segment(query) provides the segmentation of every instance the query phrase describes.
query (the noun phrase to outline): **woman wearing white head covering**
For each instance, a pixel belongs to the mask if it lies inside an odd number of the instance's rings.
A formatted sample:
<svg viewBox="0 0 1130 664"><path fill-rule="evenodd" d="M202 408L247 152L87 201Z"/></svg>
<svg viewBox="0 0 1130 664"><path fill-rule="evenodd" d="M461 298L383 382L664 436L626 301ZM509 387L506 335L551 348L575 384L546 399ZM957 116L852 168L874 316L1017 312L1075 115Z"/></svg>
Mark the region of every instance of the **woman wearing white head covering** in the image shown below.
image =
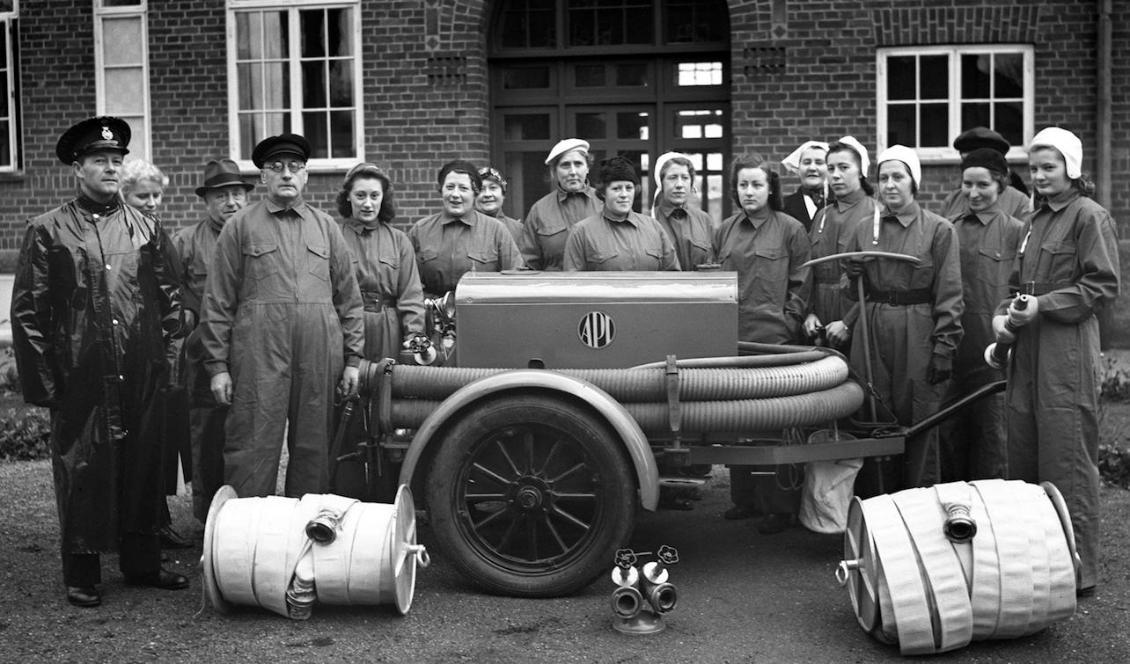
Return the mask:
<svg viewBox="0 0 1130 664"><path fill-rule="evenodd" d="M874 191L867 177L869 158L868 150L852 136L845 136L828 147L826 158L829 188L835 199L816 214L809 232L813 259L846 251L854 227L872 220L877 203L872 197ZM817 339L823 330L827 343L846 352L851 332L842 319L850 304L844 296L841 286L842 266L837 262L827 262L813 266L814 286L808 314L804 322L804 331L808 339Z"/></svg>
<svg viewBox="0 0 1130 664"><path fill-rule="evenodd" d="M652 216L664 229L673 242L682 269L686 271L695 270L700 265L714 262L712 243L712 224L710 216L689 202L694 189L695 170L689 156L676 152L666 152L657 159L654 166L656 192L652 208Z"/></svg>
<svg viewBox="0 0 1130 664"><path fill-rule="evenodd" d="M801 221L806 231L811 227L814 216L828 201L827 169L825 159L829 147L827 143L819 141L807 141L782 160L782 165L790 172L798 175L800 179L800 186L794 193L783 198L783 212Z"/></svg>
<svg viewBox="0 0 1130 664"><path fill-rule="evenodd" d="M866 302L855 304L844 319L854 329L850 363L862 377L871 374L877 394L902 425L911 425L938 411L952 370L953 358L962 335L960 320L964 309L957 237L951 222L920 207L915 199L921 179L921 168L915 151L897 144L880 153L877 160L879 188L882 203L871 219L855 227L849 251L874 250L911 255L921 260L919 264L886 259L851 264L848 274L865 280ZM938 430L934 427L907 441L903 463L902 482L904 488L930 486L939 480ZM859 333L861 317L866 315L870 339L869 349ZM850 297L856 296L854 287L847 292ZM870 354L870 369L864 359Z"/></svg>
<svg viewBox="0 0 1130 664"><path fill-rule="evenodd" d="M1094 313L1114 303L1120 288L1119 256L1113 221L1106 210L1089 198L1094 186L1081 174L1082 148L1078 136L1054 126L1036 134L1029 149L1029 168L1035 195L1034 210L1010 286L1035 298L1036 318L1016 332L1006 394L1006 418L1008 433L1008 469L1010 478L1033 482L1050 481L1063 493L1071 518L1081 561L1078 590L1082 595L1092 593L1097 581L1099 530L1099 474L1097 470L1100 357L1099 323ZM998 341L1011 339L1003 327L1007 302L1002 303L993 322Z"/></svg>
<svg viewBox="0 0 1130 664"><path fill-rule="evenodd" d="M589 182L589 173L593 160L588 142L577 138L569 138L560 141L550 150L545 161L552 190L534 203L524 219L522 240L518 242L527 267L537 270L561 270L566 242L570 229L581 220L600 213L603 206Z"/></svg>

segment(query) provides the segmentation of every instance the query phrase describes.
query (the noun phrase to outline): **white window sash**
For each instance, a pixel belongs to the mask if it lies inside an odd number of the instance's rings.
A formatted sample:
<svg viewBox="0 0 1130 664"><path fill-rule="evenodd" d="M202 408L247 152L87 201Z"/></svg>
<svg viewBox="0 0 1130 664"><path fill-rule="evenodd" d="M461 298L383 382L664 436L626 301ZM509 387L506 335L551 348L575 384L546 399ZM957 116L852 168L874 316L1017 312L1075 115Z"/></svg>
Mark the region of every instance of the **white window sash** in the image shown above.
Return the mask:
<svg viewBox="0 0 1130 664"><path fill-rule="evenodd" d="M107 94L106 83L107 66L104 60L104 19L111 18L133 16L139 17L140 32L142 93L141 114L141 127L144 149L138 150L131 144L130 156L152 161L152 141L150 93L149 84L149 64L147 6L144 0L139 5L120 7L103 7L100 0L94 0L94 49L95 53L96 115L105 115ZM140 132L134 129L135 135Z"/></svg>
<svg viewBox="0 0 1130 664"><path fill-rule="evenodd" d="M290 50L287 56L289 83L290 106L287 110L292 131L303 135L302 76L300 53L301 29L297 13L302 9L346 9L352 12L353 41L355 48L353 74L354 98L354 155L349 157L309 159L307 168L312 172L342 172L364 160L364 104L362 82L363 65L360 0L227 0L226 23L226 36L228 81L229 157L237 162L244 174L253 174L258 172L249 155L239 155L241 139L238 102L239 90L237 59L237 35L236 12L246 10L274 10L287 12Z"/></svg>
<svg viewBox="0 0 1130 664"><path fill-rule="evenodd" d="M1034 134L1034 49L1031 45L1017 44L973 44L960 46L920 46L883 48L878 50L876 56L877 153L887 148L888 110L887 85L887 58L912 55L936 55L943 54L948 56L948 134L951 142L944 147L915 148L922 163L945 164L960 164L960 153L952 147L952 141L961 131L961 77L960 56L987 53L1010 54L1021 54L1023 59L1022 133L1023 145L1012 145L1006 157L1011 162L1025 162L1027 157L1025 148Z"/></svg>
<svg viewBox="0 0 1130 664"><path fill-rule="evenodd" d="M11 28L11 21L15 16L15 12L8 13L0 13L0 28L5 36L6 51L5 55L5 77L8 96L0 102L4 104L4 116L8 118L8 134L7 138L10 154L10 163L0 163L0 172L8 173L15 172L20 161L19 146L17 139L16 125L18 104L15 87L14 57L16 52L16 46L13 42L13 32ZM17 4L14 8L19 9Z"/></svg>

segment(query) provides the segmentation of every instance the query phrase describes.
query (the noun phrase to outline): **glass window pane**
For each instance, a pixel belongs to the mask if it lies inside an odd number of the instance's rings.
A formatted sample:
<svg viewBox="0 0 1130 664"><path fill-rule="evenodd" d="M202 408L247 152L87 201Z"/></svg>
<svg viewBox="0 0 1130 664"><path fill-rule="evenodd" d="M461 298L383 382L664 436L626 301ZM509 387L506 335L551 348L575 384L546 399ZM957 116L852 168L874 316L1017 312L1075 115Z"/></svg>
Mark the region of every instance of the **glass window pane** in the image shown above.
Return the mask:
<svg viewBox="0 0 1130 664"><path fill-rule="evenodd" d="M906 100L915 99L916 86L915 59L913 56L898 56L887 58L887 98L891 100Z"/></svg>
<svg viewBox="0 0 1130 664"><path fill-rule="evenodd" d="M101 0L102 7L114 7L137 6L141 5L141 0ZM9 8L12 3L8 3Z"/></svg>
<svg viewBox="0 0 1130 664"><path fill-rule="evenodd" d="M503 89L545 89L550 87L550 70L548 66L534 66L532 67L507 67L503 73Z"/></svg>
<svg viewBox="0 0 1130 664"><path fill-rule="evenodd" d="M1023 96L1023 55L1019 53L996 53L994 57L994 92L997 97L1019 98Z"/></svg>
<svg viewBox="0 0 1130 664"><path fill-rule="evenodd" d="M992 125L990 112L990 103L963 103L961 106L961 127L963 131L979 126L984 127L989 127Z"/></svg>
<svg viewBox="0 0 1130 664"><path fill-rule="evenodd" d="M723 155L720 153L707 153L706 168L710 171L722 171L723 167ZM696 169L702 171L701 163L696 164Z"/></svg>
<svg viewBox="0 0 1130 664"><path fill-rule="evenodd" d="M707 176L707 184L705 188L705 201L701 200L702 194L700 189L700 208L710 215L716 226L720 223L723 217L724 209L723 205L724 201L723 195L724 177L718 174L712 174Z"/></svg>
<svg viewBox="0 0 1130 664"><path fill-rule="evenodd" d="M634 8L625 10L625 19L626 29L625 42L631 44L653 44L653 23L651 6L644 8Z"/></svg>
<svg viewBox="0 0 1130 664"><path fill-rule="evenodd" d="M142 24L140 16L103 18L103 59L105 66L128 65L136 65L142 63L144 58L143 51L144 46L141 41Z"/></svg>
<svg viewBox="0 0 1130 664"><path fill-rule="evenodd" d="M584 64L574 66L574 83L575 87L601 87L606 84L605 75L606 70L604 64Z"/></svg>
<svg viewBox="0 0 1130 664"><path fill-rule="evenodd" d="M0 24L0 70L3 70L7 68L8 59L7 46L7 33L8 23L6 22Z"/></svg>
<svg viewBox="0 0 1130 664"><path fill-rule="evenodd" d="M326 55L325 10L319 9L300 11L301 57L322 57Z"/></svg>
<svg viewBox="0 0 1130 664"><path fill-rule="evenodd" d="M992 128L1000 134L1012 145L1023 145L1023 104L1019 102L1003 102L994 104L994 119Z"/></svg>
<svg viewBox="0 0 1130 664"><path fill-rule="evenodd" d="M615 65L616 81L616 85L620 87L647 87L649 83L649 69L647 63L629 63Z"/></svg>
<svg viewBox="0 0 1130 664"><path fill-rule="evenodd" d="M919 62L920 72L919 70L921 88L920 99L948 99L949 92L948 55L938 55L936 56L921 56Z"/></svg>
<svg viewBox="0 0 1130 664"><path fill-rule="evenodd" d="M246 60L260 56L262 52L261 41L261 12L237 12L235 16L236 28L236 42L237 60Z"/></svg>
<svg viewBox="0 0 1130 664"><path fill-rule="evenodd" d="M624 35L625 31L625 17L621 12L615 11L604 11L597 14L596 19L596 43L602 45L623 44L625 41Z"/></svg>
<svg viewBox="0 0 1130 664"><path fill-rule="evenodd" d="M239 142L242 158L250 159L254 146L261 140L271 135L277 135L292 131L288 113L255 113L241 113L239 117L240 133L240 138Z"/></svg>
<svg viewBox="0 0 1130 664"><path fill-rule="evenodd" d="M522 3L516 2L507 3L502 20L503 31L502 38L502 46L512 48L552 48L556 46L556 17L555 0L528 0Z"/></svg>
<svg viewBox="0 0 1130 664"><path fill-rule="evenodd" d="M144 112L144 99L145 87L141 68L106 69L105 76L105 114L117 116L138 114Z"/></svg>
<svg viewBox="0 0 1130 664"><path fill-rule="evenodd" d="M649 113L645 112L620 112L616 114L617 132L617 138L649 140Z"/></svg>
<svg viewBox="0 0 1130 664"><path fill-rule="evenodd" d="M922 104L920 108L920 141L916 147L945 147L949 145L948 110L947 104Z"/></svg>
<svg viewBox="0 0 1130 664"><path fill-rule="evenodd" d="M536 200L550 191L550 184L546 181L545 151L508 151L503 154L503 174L509 181L504 208L512 217L521 218Z"/></svg>
<svg viewBox="0 0 1130 664"><path fill-rule="evenodd" d="M236 67L240 78L237 87L239 91L240 110L261 109L280 109L289 107L289 70L283 63L252 63Z"/></svg>
<svg viewBox="0 0 1130 664"><path fill-rule="evenodd" d="M722 62L679 62L676 69L676 86L713 86L722 84Z"/></svg>
<svg viewBox="0 0 1130 664"><path fill-rule="evenodd" d="M335 107L354 106L354 87L353 60L348 60L336 60L329 63L330 104Z"/></svg>
<svg viewBox="0 0 1130 664"><path fill-rule="evenodd" d="M966 99L978 98L982 99L990 97L990 54L967 54L961 56L962 88L962 97Z"/></svg>
<svg viewBox="0 0 1130 664"><path fill-rule="evenodd" d="M575 135L583 137L587 139L601 139L607 137L607 130L605 118L603 113L596 112L592 113L577 113L575 117L576 129Z"/></svg>
<svg viewBox="0 0 1130 664"><path fill-rule="evenodd" d="M326 89L326 62L322 60L301 63L303 104L304 108L325 108L327 104Z"/></svg>
<svg viewBox="0 0 1130 664"><path fill-rule="evenodd" d="M591 11L574 9L570 9L567 16L569 41L568 46L587 46L595 44L596 24L596 15Z"/></svg>
<svg viewBox="0 0 1130 664"><path fill-rule="evenodd" d="M8 83L7 74L3 66L2 62L0 62L0 118L8 118L10 109L6 100L8 100Z"/></svg>
<svg viewBox="0 0 1130 664"><path fill-rule="evenodd" d="M349 158L355 156L354 123L354 111L331 111L329 115L331 132L331 156L335 158Z"/></svg>
<svg viewBox="0 0 1130 664"><path fill-rule="evenodd" d="M309 142L311 147L311 158L327 158L329 154L328 149L328 117L324 111L302 112L303 124L303 134Z"/></svg>
<svg viewBox="0 0 1130 664"><path fill-rule="evenodd" d="M263 12L263 31L262 58L283 58L289 56L289 15L285 12L279 11L277 12Z"/></svg>
<svg viewBox="0 0 1130 664"><path fill-rule="evenodd" d="M12 166L12 155L11 148L9 141L10 124L8 120L2 120L0 123L0 166Z"/></svg>
<svg viewBox="0 0 1130 664"><path fill-rule="evenodd" d="M352 56L355 52L355 47L353 41L354 36L352 26L352 20L353 12L346 9L329 9L326 17L327 25L327 42L329 56Z"/></svg>
<svg viewBox="0 0 1130 664"><path fill-rule="evenodd" d="M131 138L129 146L131 156L140 158L149 154L149 138L145 129L144 118L139 116L129 117L131 116L121 115L121 119L125 120L130 127L131 131Z"/></svg>
<svg viewBox="0 0 1130 664"><path fill-rule="evenodd" d="M550 140L550 119L548 114L507 114L504 118L503 126L504 140Z"/></svg>
<svg viewBox="0 0 1130 664"><path fill-rule="evenodd" d="M898 144L913 146L917 143L916 133L917 123L915 106L911 104L900 104L896 105L888 105L887 116L887 146Z"/></svg>

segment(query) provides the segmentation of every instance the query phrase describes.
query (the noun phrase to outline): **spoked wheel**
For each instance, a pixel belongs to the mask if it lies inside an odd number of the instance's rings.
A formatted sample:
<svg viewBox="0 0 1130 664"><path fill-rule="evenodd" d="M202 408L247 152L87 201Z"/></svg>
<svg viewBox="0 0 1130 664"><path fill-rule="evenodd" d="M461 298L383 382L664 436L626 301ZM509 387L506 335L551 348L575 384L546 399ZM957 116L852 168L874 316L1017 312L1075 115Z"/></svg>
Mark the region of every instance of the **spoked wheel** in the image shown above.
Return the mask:
<svg viewBox="0 0 1130 664"><path fill-rule="evenodd" d="M563 400L537 395L508 397L487 402L466 413L443 437L428 477L427 494L431 525L444 552L471 580L491 592L526 597L564 596L589 584L613 562L615 551L630 537L636 503L635 482L613 434L604 423L585 410Z"/></svg>

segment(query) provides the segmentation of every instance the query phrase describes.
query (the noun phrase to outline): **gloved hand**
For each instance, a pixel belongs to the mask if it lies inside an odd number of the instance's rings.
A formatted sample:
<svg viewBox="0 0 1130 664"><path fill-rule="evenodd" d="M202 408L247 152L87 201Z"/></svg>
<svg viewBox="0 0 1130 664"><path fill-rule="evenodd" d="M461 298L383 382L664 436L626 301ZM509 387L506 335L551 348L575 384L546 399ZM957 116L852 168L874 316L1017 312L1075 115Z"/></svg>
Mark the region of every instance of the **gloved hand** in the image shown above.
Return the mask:
<svg viewBox="0 0 1130 664"><path fill-rule="evenodd" d="M937 385L949 379L952 375L952 362L951 358L935 354L933 354L927 369L927 381L932 385Z"/></svg>
<svg viewBox="0 0 1130 664"><path fill-rule="evenodd" d="M992 327L995 337L996 342L1010 344L1014 342L1017 336L1014 333L1007 329L1006 325L1009 319L1007 314L995 315L992 320Z"/></svg>
<svg viewBox="0 0 1130 664"><path fill-rule="evenodd" d="M855 279L861 276L864 272L865 260L861 258L851 258L844 261L843 266L844 272L850 278Z"/></svg>

